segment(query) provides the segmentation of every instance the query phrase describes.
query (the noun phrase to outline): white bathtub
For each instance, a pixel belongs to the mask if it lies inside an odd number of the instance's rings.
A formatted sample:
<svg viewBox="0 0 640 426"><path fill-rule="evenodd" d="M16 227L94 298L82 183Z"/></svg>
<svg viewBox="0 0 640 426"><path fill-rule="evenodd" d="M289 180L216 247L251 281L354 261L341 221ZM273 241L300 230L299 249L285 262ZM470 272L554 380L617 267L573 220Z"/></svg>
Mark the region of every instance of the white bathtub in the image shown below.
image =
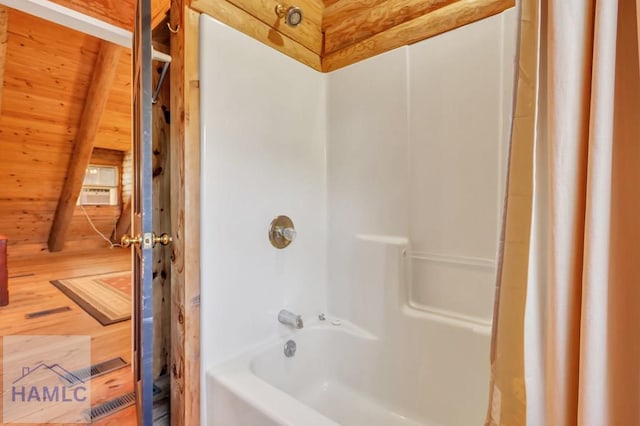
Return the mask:
<svg viewBox="0 0 640 426"><path fill-rule="evenodd" d="M401 330L381 338L377 338L345 321L332 326L332 318L293 332L285 338L265 344L211 370L207 373L208 425L213 426L257 426L282 425L301 426L328 425L365 426L412 426L421 425L466 426L482 424L486 401L487 371L486 357L472 354L488 352L488 338L486 334L406 308L400 323L389 324L389 330ZM284 356L284 344L290 338L297 343L297 351L292 358Z"/></svg>

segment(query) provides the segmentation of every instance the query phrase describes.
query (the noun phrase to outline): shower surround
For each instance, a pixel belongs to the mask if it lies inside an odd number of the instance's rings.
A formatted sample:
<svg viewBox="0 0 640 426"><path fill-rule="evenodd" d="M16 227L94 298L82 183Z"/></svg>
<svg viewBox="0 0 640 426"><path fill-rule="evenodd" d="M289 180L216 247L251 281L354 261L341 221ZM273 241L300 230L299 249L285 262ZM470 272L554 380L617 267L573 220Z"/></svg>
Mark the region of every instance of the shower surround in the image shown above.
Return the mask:
<svg viewBox="0 0 640 426"><path fill-rule="evenodd" d="M207 425L376 425L462 425L483 423L487 399L489 342L497 244L502 203L512 89L515 40L515 12L511 11L328 74L320 74L208 17L201 17L202 227L202 419ZM279 251L270 245L267 231L272 218L282 214L292 218L298 236L290 246ZM296 330L277 321L281 308L303 316L304 328ZM282 351L287 340L296 341L296 353L288 358Z"/></svg>

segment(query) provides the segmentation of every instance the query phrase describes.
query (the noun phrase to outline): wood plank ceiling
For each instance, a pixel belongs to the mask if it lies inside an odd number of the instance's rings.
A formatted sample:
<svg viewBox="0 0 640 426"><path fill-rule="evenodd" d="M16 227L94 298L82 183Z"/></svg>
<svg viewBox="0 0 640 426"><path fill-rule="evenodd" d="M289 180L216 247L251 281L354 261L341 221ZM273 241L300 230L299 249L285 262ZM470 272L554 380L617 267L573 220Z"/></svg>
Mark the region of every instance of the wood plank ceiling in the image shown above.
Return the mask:
<svg viewBox="0 0 640 426"><path fill-rule="evenodd" d="M174 0L177 4L184 3L225 23L319 71L329 72L392 49L416 42L498 13L515 5L515 0L186 0ZM135 0L51 0L57 3L129 30L133 27ZM289 27L275 12L276 5L300 7L305 15L302 23L296 28ZM163 19L169 7L169 0L152 0L152 19L155 25Z"/></svg>
<svg viewBox="0 0 640 426"><path fill-rule="evenodd" d="M496 14L515 5L515 0L288 0L190 0L191 7L200 12L205 13L321 72L329 72L393 49L422 40ZM300 7L305 15L302 23L296 28L289 27L275 14L275 7L280 4Z"/></svg>
<svg viewBox="0 0 640 426"><path fill-rule="evenodd" d="M130 31L133 31L133 26L135 18L135 8L136 0L49 0L60 5L77 11L81 13ZM152 4L152 17L153 27L163 20L169 9L169 0L151 0Z"/></svg>
<svg viewBox="0 0 640 426"><path fill-rule="evenodd" d="M0 233L9 236L9 255L28 254L45 249L53 218L69 166L71 155L81 122L81 118L101 43L98 39L8 8L8 27L0 119L0 139L3 155L0 171ZM105 110L94 141L94 162L121 166L124 153L131 148L131 53L125 50L118 61L116 75L108 94ZM75 211L69 230L70 246L84 247L104 244L90 227L81 211ZM108 235L120 211L113 208L87 208L98 229Z"/></svg>

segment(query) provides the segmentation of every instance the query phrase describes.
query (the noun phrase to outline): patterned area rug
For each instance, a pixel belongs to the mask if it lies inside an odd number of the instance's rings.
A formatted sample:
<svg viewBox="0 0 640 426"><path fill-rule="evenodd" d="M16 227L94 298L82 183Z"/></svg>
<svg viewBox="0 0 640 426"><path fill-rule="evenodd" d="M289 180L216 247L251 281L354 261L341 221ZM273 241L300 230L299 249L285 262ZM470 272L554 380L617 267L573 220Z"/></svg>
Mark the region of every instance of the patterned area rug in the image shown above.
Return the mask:
<svg viewBox="0 0 640 426"><path fill-rule="evenodd" d="M120 272L49 281L104 326L128 320L131 318L131 271Z"/></svg>

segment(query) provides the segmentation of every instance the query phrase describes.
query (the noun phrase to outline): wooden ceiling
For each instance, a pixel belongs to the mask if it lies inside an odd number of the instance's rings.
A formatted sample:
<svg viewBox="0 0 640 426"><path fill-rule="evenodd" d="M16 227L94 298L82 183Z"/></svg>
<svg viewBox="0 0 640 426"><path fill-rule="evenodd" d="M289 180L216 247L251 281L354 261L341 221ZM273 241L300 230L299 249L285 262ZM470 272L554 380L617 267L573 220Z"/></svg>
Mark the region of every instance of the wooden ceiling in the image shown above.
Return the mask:
<svg viewBox="0 0 640 426"><path fill-rule="evenodd" d="M98 39L12 9L6 8L6 53L3 58L4 73L0 109L0 139L3 149L3 164L0 170L0 233L8 235L12 254L16 253L15 246L20 245L26 252L43 250L50 231L55 210L69 169L73 148L82 120L82 115L101 43ZM131 147L131 54L123 48L94 141L94 158L101 163L117 164ZM82 215L75 215L72 221L70 234L77 238L97 238ZM97 226L107 233L113 226L113 214L104 220L94 214Z"/></svg>
<svg viewBox="0 0 640 426"><path fill-rule="evenodd" d="M422 40L496 14L515 5L515 0L293 0L191 0L190 4L193 9L211 16L319 71L329 72L393 49ZM289 27L274 13L277 4L300 7L304 14L303 22L296 28Z"/></svg>
<svg viewBox="0 0 640 426"><path fill-rule="evenodd" d="M29 146L66 146L66 150L70 150L73 144L100 44L100 40L14 10L9 9L8 20L8 37L5 67L3 97L0 118L0 137L2 141ZM130 149L131 133L131 55L127 52L121 56L116 79L109 94L106 110L95 143L96 147L126 151ZM57 161L46 157L31 161Z"/></svg>
<svg viewBox="0 0 640 426"><path fill-rule="evenodd" d="M132 31L135 17L135 8L136 0L49 0L58 4L124 29ZM163 20L169 9L170 0L151 0L152 6L152 21L154 26Z"/></svg>
<svg viewBox="0 0 640 426"><path fill-rule="evenodd" d="M498 13L515 5L515 0L173 0L177 4L184 3L225 23L319 71L329 72L392 49L416 42ZM133 27L135 0L51 0L57 3L129 30ZM277 4L300 7L305 15L302 23L296 28L289 27L274 13ZM155 25L163 19L169 8L171 0L152 0L152 18Z"/></svg>

